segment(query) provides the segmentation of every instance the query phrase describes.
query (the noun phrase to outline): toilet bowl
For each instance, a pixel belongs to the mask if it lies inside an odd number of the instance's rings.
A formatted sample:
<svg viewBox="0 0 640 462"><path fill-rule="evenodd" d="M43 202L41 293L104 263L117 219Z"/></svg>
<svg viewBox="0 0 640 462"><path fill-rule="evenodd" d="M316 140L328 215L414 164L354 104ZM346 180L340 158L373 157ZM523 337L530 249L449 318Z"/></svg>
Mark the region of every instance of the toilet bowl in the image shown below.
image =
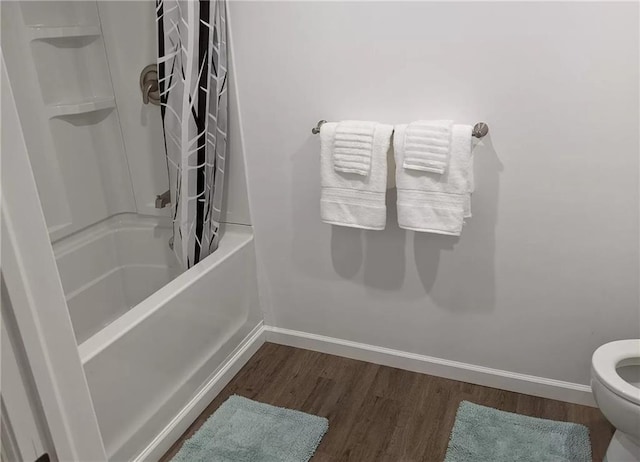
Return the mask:
<svg viewBox="0 0 640 462"><path fill-rule="evenodd" d="M640 339L632 339L611 342L601 346L594 353L592 357L591 380L592 391L596 402L602 413L616 429L615 433L606 453L606 462L640 462Z"/></svg>

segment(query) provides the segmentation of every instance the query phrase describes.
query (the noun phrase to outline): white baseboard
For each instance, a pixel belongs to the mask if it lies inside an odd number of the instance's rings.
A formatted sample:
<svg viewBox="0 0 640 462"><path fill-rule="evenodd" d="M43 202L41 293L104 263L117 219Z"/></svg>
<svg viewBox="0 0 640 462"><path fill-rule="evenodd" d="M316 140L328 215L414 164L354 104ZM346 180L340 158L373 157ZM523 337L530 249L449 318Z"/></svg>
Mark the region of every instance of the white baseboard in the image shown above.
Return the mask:
<svg viewBox="0 0 640 462"><path fill-rule="evenodd" d="M156 461L160 459L222 390L265 342L265 328L261 321L245 338L220 368L209 380L192 400L179 412L150 444L135 458L133 462Z"/></svg>
<svg viewBox="0 0 640 462"><path fill-rule="evenodd" d="M266 341L320 352L431 375L546 398L595 407L596 405L589 386L545 378L512 372L422 355L303 332L269 326L265 326Z"/></svg>

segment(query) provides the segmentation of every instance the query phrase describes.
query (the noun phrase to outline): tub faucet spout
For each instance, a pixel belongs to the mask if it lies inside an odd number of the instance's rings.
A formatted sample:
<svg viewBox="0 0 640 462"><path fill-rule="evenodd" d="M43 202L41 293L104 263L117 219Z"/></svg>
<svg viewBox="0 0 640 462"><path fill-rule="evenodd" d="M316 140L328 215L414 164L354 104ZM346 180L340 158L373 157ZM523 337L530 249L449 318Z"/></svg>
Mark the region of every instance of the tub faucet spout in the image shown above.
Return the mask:
<svg viewBox="0 0 640 462"><path fill-rule="evenodd" d="M168 190L163 193L159 195L156 196L155 204L155 208L160 209L165 207L170 204L170 190Z"/></svg>

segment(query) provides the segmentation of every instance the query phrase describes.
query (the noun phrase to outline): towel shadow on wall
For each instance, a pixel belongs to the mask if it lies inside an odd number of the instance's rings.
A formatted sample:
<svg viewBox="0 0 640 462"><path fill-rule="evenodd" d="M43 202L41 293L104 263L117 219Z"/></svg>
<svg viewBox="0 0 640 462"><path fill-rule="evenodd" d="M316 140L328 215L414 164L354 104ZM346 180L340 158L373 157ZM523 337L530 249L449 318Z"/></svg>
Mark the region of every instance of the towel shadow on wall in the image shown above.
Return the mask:
<svg viewBox="0 0 640 462"><path fill-rule="evenodd" d="M297 271L303 271L307 276L326 279L331 268L341 278L361 282L368 287L386 290L399 290L403 284L405 273L405 254L406 232L398 227L395 211L395 190L387 192L387 223L385 231L371 231L338 226L330 226L320 221L320 190L318 186L320 163L318 152L318 140L310 137L296 151L292 157L291 197L292 203L292 258ZM327 247L327 232L330 232L330 243Z"/></svg>
<svg viewBox="0 0 640 462"><path fill-rule="evenodd" d="M396 201L397 197L397 191L394 187L386 192L387 219L385 231L363 230L338 226L331 226L331 253L334 270L344 278L353 279L357 274L363 265L362 281L365 286L375 289L388 291L399 290L404 282L406 268L405 249L407 233L398 226ZM395 186L395 166L393 158L392 142L387 153L387 160L389 168L387 179L388 184ZM353 249L360 249L355 253Z"/></svg>
<svg viewBox="0 0 640 462"><path fill-rule="evenodd" d="M405 256L406 232L397 226L396 199L396 188L387 191L387 223L384 231L377 231L363 230L338 226L331 226L331 256L334 269L342 278L353 279L363 268L362 282L369 287L382 290L397 290L401 288L404 281L406 265Z"/></svg>
<svg viewBox="0 0 640 462"><path fill-rule="evenodd" d="M499 175L503 168L494 149L489 134L474 149L474 164L475 190L472 197L472 217L468 219L460 237L423 233L413 233L413 250L416 269L423 287L434 303L443 308L453 311L485 312L492 311L495 305L495 229L497 221L499 192Z"/></svg>
<svg viewBox="0 0 640 462"><path fill-rule="evenodd" d="M330 225L330 260L334 271L340 278L361 282L364 286L378 290L397 291L404 286L407 269L407 256L413 254L415 270L423 291L437 306L455 312L491 312L495 305L495 229L498 215L499 175L503 168L488 134L474 149L475 191L472 198L473 217L468 220L460 237L406 231L397 226L396 188L387 191L387 223L384 231L371 231ZM326 278L326 266L319 264L316 244L324 245L328 225L319 222L319 188L314 186L314 195L307 194L311 187L309 178L318 177L319 163L316 140L309 140L294 154L292 183L293 219L295 223L319 223L316 227L311 226L299 233L294 226L293 245L293 258L298 268L314 276ZM309 162L309 155L315 155L314 162ZM316 205L309 207L309 198ZM407 250L407 240L411 244Z"/></svg>
<svg viewBox="0 0 640 462"><path fill-rule="evenodd" d="M406 268L405 259L405 246L408 236L412 243L415 270L426 295L439 307L457 312L491 312L495 305L495 229L497 221L499 190L499 175L503 168L492 145L489 135L474 148L474 169L476 190L473 195L472 202L473 217L468 220L460 237L405 231L397 226L396 188L387 191L387 225L384 231L366 231L332 225L331 244L331 254L334 269L342 278L354 279L363 266L362 282L366 286L384 290L399 290L404 282Z"/></svg>

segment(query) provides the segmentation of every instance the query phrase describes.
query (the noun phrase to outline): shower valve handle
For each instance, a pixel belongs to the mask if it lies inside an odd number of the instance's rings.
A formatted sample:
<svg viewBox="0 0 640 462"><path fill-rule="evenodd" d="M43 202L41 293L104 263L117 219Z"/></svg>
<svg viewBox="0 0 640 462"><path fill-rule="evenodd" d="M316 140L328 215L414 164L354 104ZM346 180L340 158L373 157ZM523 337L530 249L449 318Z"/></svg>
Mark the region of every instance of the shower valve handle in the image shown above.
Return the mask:
<svg viewBox="0 0 640 462"><path fill-rule="evenodd" d="M160 99L157 68L156 64L150 64L143 69L140 76L140 87L142 94L144 104L150 103L156 105L160 105Z"/></svg>
<svg viewBox="0 0 640 462"><path fill-rule="evenodd" d="M150 101L150 93L159 91L158 90L157 81L156 82L152 81L147 81L144 85L143 90L142 88L143 103L147 105Z"/></svg>

